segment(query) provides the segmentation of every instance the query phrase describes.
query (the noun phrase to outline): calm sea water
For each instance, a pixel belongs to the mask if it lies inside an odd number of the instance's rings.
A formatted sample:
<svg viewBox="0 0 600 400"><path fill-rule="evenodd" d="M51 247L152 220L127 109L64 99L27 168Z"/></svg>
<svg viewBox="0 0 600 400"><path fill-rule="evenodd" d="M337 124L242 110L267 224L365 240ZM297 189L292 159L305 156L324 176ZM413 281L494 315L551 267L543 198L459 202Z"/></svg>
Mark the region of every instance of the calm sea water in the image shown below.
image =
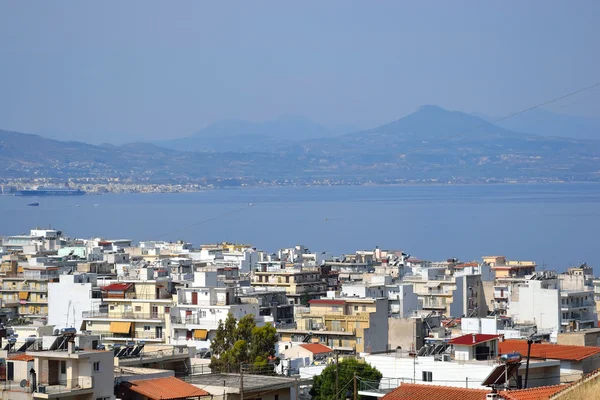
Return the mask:
<svg viewBox="0 0 600 400"><path fill-rule="evenodd" d="M418 258L437 260L455 257L465 260L478 259L484 255L505 255L510 258L534 260L550 269L564 270L568 266L585 261L600 268L600 254L597 250L600 219L600 184L540 184L533 185L396 186L358 187L299 187L228 189L178 194L129 194L71 197L45 197L34 199L40 203L40 207L27 207L33 198L0 196L0 235L20 234L36 226L60 229L71 237L91 237L174 240L183 239L196 244L223 241L250 243L261 249L272 251L297 244L305 244L313 251L330 251L337 254L376 247L403 250Z"/></svg>

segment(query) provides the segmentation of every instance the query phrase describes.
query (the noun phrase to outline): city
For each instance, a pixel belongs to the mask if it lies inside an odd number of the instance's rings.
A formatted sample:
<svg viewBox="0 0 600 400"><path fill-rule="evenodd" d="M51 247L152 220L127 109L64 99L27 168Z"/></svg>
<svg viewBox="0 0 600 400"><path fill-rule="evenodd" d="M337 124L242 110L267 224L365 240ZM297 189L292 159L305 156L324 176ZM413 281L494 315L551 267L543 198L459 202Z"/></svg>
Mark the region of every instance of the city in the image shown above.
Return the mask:
<svg viewBox="0 0 600 400"><path fill-rule="evenodd" d="M410 256L410 250L361 249L349 254L314 253L301 244L271 252L246 244L222 242L195 246L189 242L147 241L136 243L128 239L72 238L59 230L35 228L27 234L3 237L0 247L0 307L2 351L0 370L4 399L59 398L167 398L232 398L295 399L315 397L310 388L323 384L328 369L354 362L377 369L377 379L363 377L364 367L353 370L354 395L376 398L433 398L441 392L478 399L520 399L533 393L540 398L559 398L600 382L600 333L597 310L600 299L600 279L595 279L592 267L585 264L570 267L564 272L550 271L532 261L510 259L504 256L485 256L475 261L448 260L430 261ZM250 322L249 350L252 354L258 335L271 335L273 342L256 358L230 353L226 345L218 344ZM347 382L339 382L333 393L339 395Z"/></svg>

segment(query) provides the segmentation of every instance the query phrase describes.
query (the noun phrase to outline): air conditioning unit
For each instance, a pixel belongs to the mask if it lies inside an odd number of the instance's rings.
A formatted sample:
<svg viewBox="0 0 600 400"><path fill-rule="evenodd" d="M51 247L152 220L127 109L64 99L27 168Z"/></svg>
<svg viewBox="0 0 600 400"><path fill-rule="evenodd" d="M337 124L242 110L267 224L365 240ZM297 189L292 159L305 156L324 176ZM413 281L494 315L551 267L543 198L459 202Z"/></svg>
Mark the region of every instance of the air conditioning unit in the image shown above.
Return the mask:
<svg viewBox="0 0 600 400"><path fill-rule="evenodd" d="M442 360L445 362L450 362L451 360L451 355L449 354L443 354L442 356Z"/></svg>
<svg viewBox="0 0 600 400"><path fill-rule="evenodd" d="M38 393L46 393L46 387L43 385L38 385L37 390Z"/></svg>

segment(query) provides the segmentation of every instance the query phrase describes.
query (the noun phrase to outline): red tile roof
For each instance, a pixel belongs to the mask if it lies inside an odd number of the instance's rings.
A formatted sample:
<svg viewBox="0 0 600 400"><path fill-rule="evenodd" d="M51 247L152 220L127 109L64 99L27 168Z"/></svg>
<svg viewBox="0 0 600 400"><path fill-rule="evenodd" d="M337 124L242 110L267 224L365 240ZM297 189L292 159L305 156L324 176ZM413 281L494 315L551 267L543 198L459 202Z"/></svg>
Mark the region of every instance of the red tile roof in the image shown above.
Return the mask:
<svg viewBox="0 0 600 400"><path fill-rule="evenodd" d="M503 391L499 394L504 397L505 400L547 400L553 395L557 393L565 388L570 385L556 385L552 386L546 386L526 389Z"/></svg>
<svg viewBox="0 0 600 400"><path fill-rule="evenodd" d="M545 343L534 343L531 347L531 358L540 359L552 359L568 361L580 361L593 356L600 354L600 347L584 346L561 345ZM527 342L524 340L506 340L499 343L499 354L505 354L515 352L520 353L523 357L527 357Z"/></svg>
<svg viewBox="0 0 600 400"><path fill-rule="evenodd" d="M301 344L300 346L314 354L320 354L332 352L332 349L324 345L317 343L313 343L311 344Z"/></svg>
<svg viewBox="0 0 600 400"><path fill-rule="evenodd" d="M480 389L470 389L454 387L443 386L402 383L399 387L384 396L381 400L485 400L487 393L490 393L490 390Z"/></svg>
<svg viewBox="0 0 600 400"><path fill-rule="evenodd" d="M309 300L309 304L320 304L339 305L344 305L346 301L342 300L324 299L315 299L313 300Z"/></svg>
<svg viewBox="0 0 600 400"><path fill-rule="evenodd" d="M24 353L19 353L21 354L17 354L9 355L8 359L14 361L33 361L36 359L32 356L28 355Z"/></svg>
<svg viewBox="0 0 600 400"><path fill-rule="evenodd" d="M109 285L108 285L101 288L101 290L106 291L126 291L130 289L133 285L133 283L114 283Z"/></svg>
<svg viewBox="0 0 600 400"><path fill-rule="evenodd" d="M165 400L184 399L211 395L205 391L174 377L168 377L166 378L160 378L145 380L137 380L124 383L131 390L153 400Z"/></svg>
<svg viewBox="0 0 600 400"><path fill-rule="evenodd" d="M448 343L456 345L464 345L471 346L490 341L498 338L502 335L480 334L468 334L462 336L451 339Z"/></svg>

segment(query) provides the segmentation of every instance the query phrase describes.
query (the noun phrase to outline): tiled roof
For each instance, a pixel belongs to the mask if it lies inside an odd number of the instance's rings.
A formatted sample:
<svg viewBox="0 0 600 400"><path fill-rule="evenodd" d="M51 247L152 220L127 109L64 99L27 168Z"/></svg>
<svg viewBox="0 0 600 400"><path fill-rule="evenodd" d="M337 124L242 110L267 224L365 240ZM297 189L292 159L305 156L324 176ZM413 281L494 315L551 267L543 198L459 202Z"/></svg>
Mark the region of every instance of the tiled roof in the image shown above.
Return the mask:
<svg viewBox="0 0 600 400"><path fill-rule="evenodd" d="M319 354L332 352L332 349L324 345L317 343L314 343L310 344L301 344L300 346L313 353L314 354Z"/></svg>
<svg viewBox="0 0 600 400"><path fill-rule="evenodd" d="M24 353L19 353L21 354L14 354L9 356L8 359L14 361L33 361L36 359L32 356L28 355Z"/></svg>
<svg viewBox="0 0 600 400"><path fill-rule="evenodd" d="M309 300L309 304L320 304L339 305L344 305L346 301L342 300L324 299L312 299L314 300Z"/></svg>
<svg viewBox="0 0 600 400"><path fill-rule="evenodd" d="M531 358L540 359L554 359L568 361L580 361L595 355L600 354L600 347L584 346L561 345L544 343L534 343L531 347ZM527 357L527 341L523 340L506 340L499 343L499 353L504 354L515 352L520 353L523 357Z"/></svg>
<svg viewBox="0 0 600 400"><path fill-rule="evenodd" d="M134 285L131 283L114 283L109 285L108 285L101 288L101 290L106 291L125 291L131 288Z"/></svg>
<svg viewBox="0 0 600 400"><path fill-rule="evenodd" d="M184 399L203 396L209 396L209 393L177 378L173 377L168 377L166 378L160 378L145 380L136 380L125 383L129 389L146 397L153 400L165 400Z"/></svg>
<svg viewBox="0 0 600 400"><path fill-rule="evenodd" d="M502 335L480 334L468 334L462 336L451 339L448 343L456 345L474 345L490 341L498 338Z"/></svg>
<svg viewBox="0 0 600 400"><path fill-rule="evenodd" d="M384 396L381 400L485 400L487 393L490 393L490 390L480 389L470 389L454 387L443 386L402 383L399 387Z"/></svg>
<svg viewBox="0 0 600 400"><path fill-rule="evenodd" d="M516 390L504 391L500 393L502 397L506 400L547 400L553 395L557 393L569 385L555 385L551 386L545 386L533 388Z"/></svg>

